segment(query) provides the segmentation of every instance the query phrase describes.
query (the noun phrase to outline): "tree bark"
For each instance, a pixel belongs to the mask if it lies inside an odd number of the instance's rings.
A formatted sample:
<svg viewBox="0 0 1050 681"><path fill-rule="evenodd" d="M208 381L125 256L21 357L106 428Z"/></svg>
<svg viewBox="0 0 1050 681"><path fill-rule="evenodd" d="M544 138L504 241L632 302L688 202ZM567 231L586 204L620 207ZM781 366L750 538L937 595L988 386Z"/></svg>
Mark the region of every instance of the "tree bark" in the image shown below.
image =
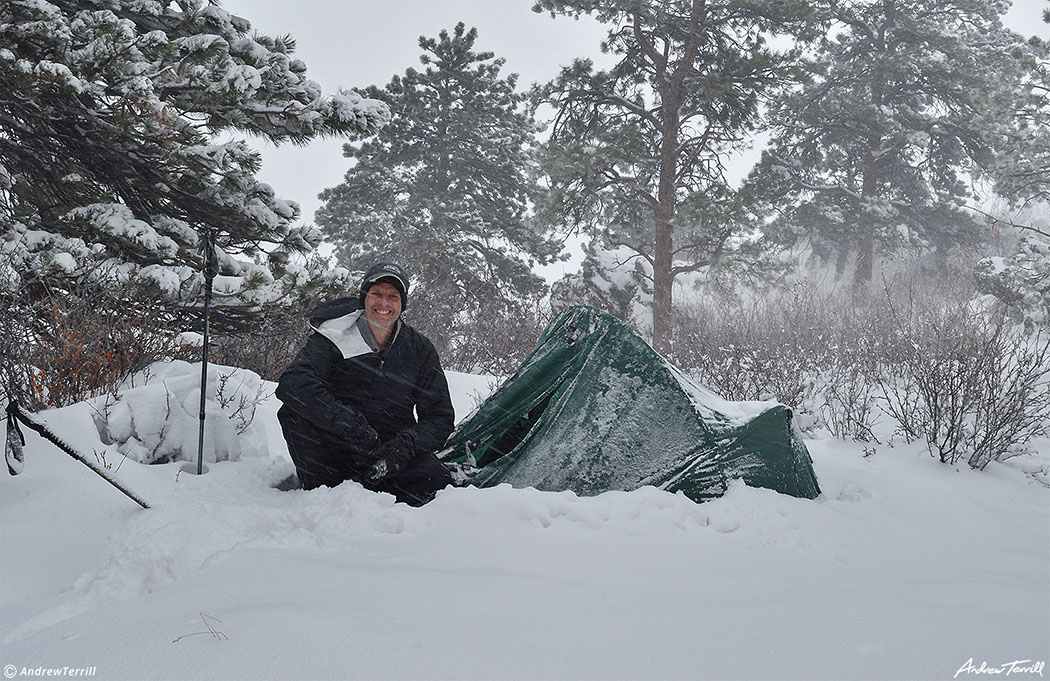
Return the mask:
<svg viewBox="0 0 1050 681"><path fill-rule="evenodd" d="M674 218L676 210L676 187L679 155L678 138L685 77L692 70L692 63L698 50L701 33L699 27L706 5L706 0L693 0L691 8L689 41L684 50L681 61L665 81L660 93L661 99L661 137L657 207L655 211L655 236L653 258L653 282L654 290L653 313L653 346L659 353L666 354L670 348L672 305L672 290L674 278L672 257L673 245ZM667 63L661 65L666 69Z"/></svg>
<svg viewBox="0 0 1050 681"><path fill-rule="evenodd" d="M866 155L863 168L861 198L857 213L858 241L858 251L853 280L853 289L858 290L866 289L872 280L875 233L875 219L865 208L865 203L877 194L878 164L882 154L883 137L880 131L874 129L868 134ZM885 99L886 77L885 69L881 61L877 61L871 75L870 94L872 106L877 110L883 106ZM877 32L877 40L880 53L884 55L889 52L886 35L896 22L896 0L882 0L883 9L886 19Z"/></svg>
<svg viewBox="0 0 1050 681"><path fill-rule="evenodd" d="M661 163L657 210L655 218L655 237L653 261L653 278L654 290L653 313L653 346L659 353L666 353L670 348L670 342L673 276L672 270L673 230L673 218L675 206L674 174L676 169L674 150L676 140L672 133L669 137L665 132L661 153Z"/></svg>
<svg viewBox="0 0 1050 681"><path fill-rule="evenodd" d="M876 188L876 171L870 168L864 171L862 186L862 205L858 206L857 222L858 232L858 246L856 264L852 283L855 289L865 289L872 280L873 272L873 260L875 233L874 220L864 208L863 201L868 198L874 196Z"/></svg>

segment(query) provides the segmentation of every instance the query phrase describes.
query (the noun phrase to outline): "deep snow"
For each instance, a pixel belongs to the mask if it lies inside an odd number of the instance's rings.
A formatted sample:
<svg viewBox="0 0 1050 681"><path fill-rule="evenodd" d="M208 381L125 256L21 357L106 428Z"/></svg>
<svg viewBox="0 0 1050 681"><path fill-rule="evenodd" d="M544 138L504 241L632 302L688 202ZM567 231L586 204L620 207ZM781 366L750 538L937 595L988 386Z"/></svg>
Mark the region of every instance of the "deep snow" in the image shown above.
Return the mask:
<svg viewBox="0 0 1050 681"><path fill-rule="evenodd" d="M650 488L589 498L527 489L447 489L430 505L415 510L349 482L333 489L281 492L271 487L291 470L270 397L261 403L243 449L223 441L211 450L235 452L199 477L180 472L180 463L147 466L126 459L100 440L88 404L42 413L55 431L87 453L104 453L116 476L153 506L144 511L83 466L27 430L24 473L0 478L0 658L7 679L59 669L103 679L946 679L987 676L1042 677L1050 643L1050 441L1038 442L1037 454L990 465L984 472L939 464L917 445L878 446L874 455L864 456L865 445L828 439L807 439L823 494L812 502L735 484L724 498L703 504ZM487 379L449 374L459 417L490 388ZM200 370L190 365L161 368L168 380ZM210 416L213 439L230 437ZM177 401L193 404L192 391Z"/></svg>

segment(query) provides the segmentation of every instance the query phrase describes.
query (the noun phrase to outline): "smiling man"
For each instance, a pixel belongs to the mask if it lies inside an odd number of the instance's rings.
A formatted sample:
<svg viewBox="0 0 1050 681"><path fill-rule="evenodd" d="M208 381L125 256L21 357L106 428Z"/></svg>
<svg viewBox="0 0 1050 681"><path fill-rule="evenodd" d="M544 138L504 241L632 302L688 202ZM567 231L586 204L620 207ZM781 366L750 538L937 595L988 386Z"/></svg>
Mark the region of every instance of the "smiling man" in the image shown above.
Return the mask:
<svg viewBox="0 0 1050 681"><path fill-rule="evenodd" d="M368 489L392 493L400 501L419 506L432 499L438 490L453 482L448 471L434 454L444 443L454 426L454 414L445 376L432 343L400 318L407 305L410 277L398 263L380 262L370 268L363 278L358 298L341 298L317 307L310 316L314 333L280 378L276 395L283 403L278 416L302 488L337 485L346 480L356 480Z"/></svg>

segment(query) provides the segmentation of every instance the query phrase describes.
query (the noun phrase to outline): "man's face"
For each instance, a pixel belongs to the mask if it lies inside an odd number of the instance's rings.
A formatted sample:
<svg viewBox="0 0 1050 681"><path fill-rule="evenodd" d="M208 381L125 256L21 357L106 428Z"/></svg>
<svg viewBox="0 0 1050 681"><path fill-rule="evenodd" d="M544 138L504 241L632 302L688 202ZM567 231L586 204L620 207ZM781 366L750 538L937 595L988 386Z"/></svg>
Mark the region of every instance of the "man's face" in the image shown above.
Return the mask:
<svg viewBox="0 0 1050 681"><path fill-rule="evenodd" d="M401 312L401 297L397 288L389 283L381 282L371 285L366 294L364 304L365 308L366 320L371 326L384 330L392 328Z"/></svg>

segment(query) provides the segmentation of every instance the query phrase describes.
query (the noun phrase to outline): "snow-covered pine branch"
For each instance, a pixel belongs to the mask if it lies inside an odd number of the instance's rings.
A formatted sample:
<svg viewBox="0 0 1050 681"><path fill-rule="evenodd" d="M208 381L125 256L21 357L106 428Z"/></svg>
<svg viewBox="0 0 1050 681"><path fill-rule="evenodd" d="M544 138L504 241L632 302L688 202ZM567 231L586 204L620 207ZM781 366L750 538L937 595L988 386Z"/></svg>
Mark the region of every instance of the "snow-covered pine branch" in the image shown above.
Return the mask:
<svg viewBox="0 0 1050 681"><path fill-rule="evenodd" d="M84 272L110 272L109 287L137 284L137 294L174 305L190 303L199 290L198 232L213 228L225 255L221 261L223 275L238 278L239 304L259 305L288 296L291 290L321 273L288 269L293 257L308 255L320 241L316 230L298 225L299 204L278 197L273 188L255 179L262 158L241 139L224 139L241 133L301 144L317 136L375 133L391 118L387 104L351 91L325 95L318 84L306 77L306 65L293 57L294 39L253 34L249 22L203 0L145 1L98 6L15 0L0 5L0 30L5 36L0 61L0 163L3 187L0 256L14 273L4 281L10 291L41 285L57 292L84 284Z"/></svg>

